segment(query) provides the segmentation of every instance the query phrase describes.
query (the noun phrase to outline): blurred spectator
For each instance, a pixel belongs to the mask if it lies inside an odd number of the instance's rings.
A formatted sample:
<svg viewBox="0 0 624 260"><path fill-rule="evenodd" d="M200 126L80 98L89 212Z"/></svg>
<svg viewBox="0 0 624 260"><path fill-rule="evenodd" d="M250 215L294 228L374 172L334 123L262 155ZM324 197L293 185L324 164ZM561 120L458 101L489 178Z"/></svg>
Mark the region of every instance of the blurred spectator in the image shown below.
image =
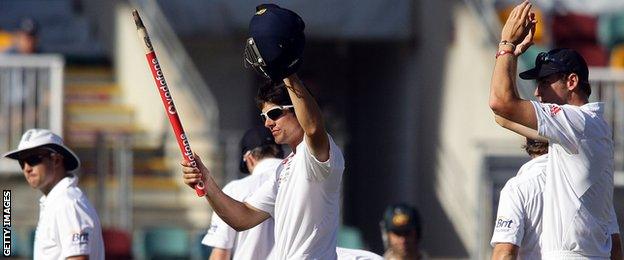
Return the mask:
<svg viewBox="0 0 624 260"><path fill-rule="evenodd" d="M424 253L419 248L422 233L421 220L417 209L406 204L401 203L389 206L386 210L381 224L382 236L386 250L384 254L384 259L398 260L409 259L423 260L427 258Z"/></svg>
<svg viewBox="0 0 624 260"><path fill-rule="evenodd" d="M16 54L30 54L38 52L37 43L38 45L38 36L37 38L38 27L37 23L31 18L24 18L20 23L18 30L14 34L12 38L12 44L9 48L4 51L5 53Z"/></svg>

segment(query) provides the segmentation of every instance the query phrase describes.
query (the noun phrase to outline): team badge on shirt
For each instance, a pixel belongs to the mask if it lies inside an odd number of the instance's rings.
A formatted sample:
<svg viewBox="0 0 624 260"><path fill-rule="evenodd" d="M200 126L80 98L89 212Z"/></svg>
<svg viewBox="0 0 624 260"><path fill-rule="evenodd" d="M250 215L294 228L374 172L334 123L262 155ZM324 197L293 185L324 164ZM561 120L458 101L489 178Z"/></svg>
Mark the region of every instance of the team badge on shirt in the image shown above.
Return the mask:
<svg viewBox="0 0 624 260"><path fill-rule="evenodd" d="M542 107L543 111L550 114L550 116L555 116L561 111L561 107L559 105L553 104L547 104L543 106Z"/></svg>
<svg viewBox="0 0 624 260"><path fill-rule="evenodd" d="M291 173L292 159L294 155L295 154L290 154L288 157L282 160L282 164L278 169L279 176L278 177L278 187L281 186L282 182L283 182L287 181Z"/></svg>

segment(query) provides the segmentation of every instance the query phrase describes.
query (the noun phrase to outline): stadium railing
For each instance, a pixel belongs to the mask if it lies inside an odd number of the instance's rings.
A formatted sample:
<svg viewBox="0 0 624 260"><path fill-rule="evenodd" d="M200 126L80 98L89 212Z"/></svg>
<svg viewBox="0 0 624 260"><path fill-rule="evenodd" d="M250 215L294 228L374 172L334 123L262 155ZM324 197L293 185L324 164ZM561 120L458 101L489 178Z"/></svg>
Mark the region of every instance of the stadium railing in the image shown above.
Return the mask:
<svg viewBox="0 0 624 260"><path fill-rule="evenodd" d="M16 55L0 54L0 151L8 151L16 148L24 131L30 128L47 128L62 135L63 131L63 84L64 60L62 56L52 54ZM6 160L0 160L0 174L20 173L18 165Z"/></svg>

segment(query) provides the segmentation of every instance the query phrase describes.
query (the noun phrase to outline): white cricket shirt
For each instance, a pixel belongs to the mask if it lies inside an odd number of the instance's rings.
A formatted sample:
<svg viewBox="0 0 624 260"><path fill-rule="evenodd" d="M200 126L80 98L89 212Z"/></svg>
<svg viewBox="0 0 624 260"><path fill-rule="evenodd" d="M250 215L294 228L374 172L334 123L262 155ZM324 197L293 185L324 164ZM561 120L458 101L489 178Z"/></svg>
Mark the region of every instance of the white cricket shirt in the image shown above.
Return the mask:
<svg viewBox="0 0 624 260"><path fill-rule="evenodd" d="M326 162L319 162L311 153L304 139L296 148L296 154L292 153L285 159L272 180L267 182L246 201L251 205L272 215L275 221L275 245L273 253L276 259L336 259L336 245L340 211L340 192L344 163L343 154L328 134L330 147L329 158Z"/></svg>
<svg viewBox="0 0 624 260"><path fill-rule="evenodd" d="M274 245L274 219L270 218L255 227L245 231L237 232L223 221L215 212L212 215L211 225L203 239L202 243L206 245L218 248L232 250L232 255L233 259L254 259L263 260L267 259ZM281 165L281 159L267 158L261 160L254 168L252 174L239 180L235 180L229 183L223 188L223 192L237 201L244 201L266 181L270 179L274 176L279 165Z"/></svg>
<svg viewBox="0 0 624 260"><path fill-rule="evenodd" d="M94 208L89 202L87 198L77 186L78 177L65 177L54 186L47 196L42 196L40 200L40 214L35 236L34 249L34 259L64 259L71 256L85 255L89 255L89 259L104 259L104 246L102 237L100 221Z"/></svg>
<svg viewBox="0 0 624 260"><path fill-rule="evenodd" d="M535 158L524 164L519 170L516 176L508 180L504 187L501 191L494 231L491 241L492 247L497 243L510 243L519 246L518 259L541 259L539 237L541 233L541 227L543 202L542 193L545 182L545 175L548 158L547 154Z"/></svg>
<svg viewBox="0 0 624 260"><path fill-rule="evenodd" d="M613 156L613 143L610 127L603 118L604 103L589 103L582 106L547 104L532 101L536 114L538 125L538 133L549 140L549 158L547 164L544 194L544 202L542 238L542 254L545 259L556 259L581 257L587 259L608 259L610 255L612 230L618 225L614 223L613 202L613 173L614 169Z"/></svg>

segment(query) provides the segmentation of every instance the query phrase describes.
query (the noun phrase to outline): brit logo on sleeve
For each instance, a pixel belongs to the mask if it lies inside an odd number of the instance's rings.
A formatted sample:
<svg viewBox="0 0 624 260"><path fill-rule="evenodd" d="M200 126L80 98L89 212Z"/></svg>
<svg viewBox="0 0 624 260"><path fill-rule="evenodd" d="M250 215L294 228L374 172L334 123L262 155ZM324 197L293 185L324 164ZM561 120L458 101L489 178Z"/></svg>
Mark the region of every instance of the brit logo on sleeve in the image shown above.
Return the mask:
<svg viewBox="0 0 624 260"><path fill-rule="evenodd" d="M502 216L499 216L496 221L495 226L495 232L508 232L512 230L517 224L512 220Z"/></svg>
<svg viewBox="0 0 624 260"><path fill-rule="evenodd" d="M89 233L83 232L81 233L76 233L72 234L72 244L77 245L81 245L88 244L89 240Z"/></svg>

